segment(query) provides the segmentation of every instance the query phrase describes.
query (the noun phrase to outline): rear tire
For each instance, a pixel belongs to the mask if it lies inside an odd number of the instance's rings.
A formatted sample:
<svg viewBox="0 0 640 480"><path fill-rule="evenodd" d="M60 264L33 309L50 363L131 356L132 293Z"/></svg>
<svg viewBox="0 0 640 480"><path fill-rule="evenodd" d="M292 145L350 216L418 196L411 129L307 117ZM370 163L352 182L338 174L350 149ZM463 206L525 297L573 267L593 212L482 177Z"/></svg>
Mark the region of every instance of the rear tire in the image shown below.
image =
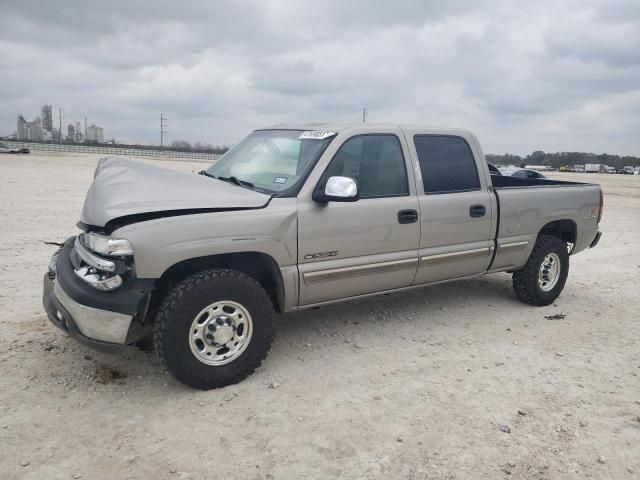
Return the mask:
<svg viewBox="0 0 640 480"><path fill-rule="evenodd" d="M569 256L566 244L558 237L547 235L540 235L537 239L533 249L527 262L523 268L513 273L513 287L517 297L525 303L536 306L544 306L552 304L563 290L569 272Z"/></svg>
<svg viewBox="0 0 640 480"><path fill-rule="evenodd" d="M163 364L174 377L185 385L200 389L218 388L237 383L251 374L261 363L269 351L273 336L273 320L275 313L270 297L260 284L251 277L233 270L215 269L201 272L188 277L176 285L166 297L155 319L153 330L154 344Z"/></svg>
<svg viewBox="0 0 640 480"><path fill-rule="evenodd" d="M154 344L152 335L149 335L139 340L133 344L135 347L141 351L145 352L149 352L153 351L154 347Z"/></svg>

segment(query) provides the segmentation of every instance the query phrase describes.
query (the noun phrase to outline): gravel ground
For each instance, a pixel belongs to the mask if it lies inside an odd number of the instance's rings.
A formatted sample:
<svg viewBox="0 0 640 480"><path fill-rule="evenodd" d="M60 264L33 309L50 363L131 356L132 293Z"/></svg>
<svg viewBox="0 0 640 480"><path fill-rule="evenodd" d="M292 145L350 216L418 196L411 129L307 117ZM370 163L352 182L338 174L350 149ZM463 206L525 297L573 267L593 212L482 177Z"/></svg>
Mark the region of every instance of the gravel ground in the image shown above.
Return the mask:
<svg viewBox="0 0 640 480"><path fill-rule="evenodd" d="M194 478L283 479L293 478L508 479L640 478L640 255L640 177L553 173L553 177L600 182L605 193L604 236L599 246L572 258L570 275L563 294L552 307L536 308L518 302L512 292L510 275L500 274L291 314L278 319L275 346L261 368L241 384L205 393L184 388L163 371L155 354L128 349L120 356L103 355L87 349L49 325L41 306L41 279L54 248L39 241L61 241L73 232L98 156L35 155L0 156L0 479L179 479ZM201 169L203 164L163 162L167 167L190 171Z"/></svg>

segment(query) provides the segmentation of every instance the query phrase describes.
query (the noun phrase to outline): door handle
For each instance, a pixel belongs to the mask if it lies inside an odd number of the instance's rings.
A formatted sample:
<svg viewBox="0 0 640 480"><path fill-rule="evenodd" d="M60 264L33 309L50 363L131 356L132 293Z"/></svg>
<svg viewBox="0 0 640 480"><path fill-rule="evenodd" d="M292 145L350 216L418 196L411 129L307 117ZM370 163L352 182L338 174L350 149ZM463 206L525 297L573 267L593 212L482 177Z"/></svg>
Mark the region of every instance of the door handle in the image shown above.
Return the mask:
<svg viewBox="0 0 640 480"><path fill-rule="evenodd" d="M486 211L486 209L484 205L472 205L469 210L471 218L472 217L481 217L485 215Z"/></svg>
<svg viewBox="0 0 640 480"><path fill-rule="evenodd" d="M411 209L406 210L402 210L398 212L398 222L401 224L407 224L416 222L418 219L418 211Z"/></svg>

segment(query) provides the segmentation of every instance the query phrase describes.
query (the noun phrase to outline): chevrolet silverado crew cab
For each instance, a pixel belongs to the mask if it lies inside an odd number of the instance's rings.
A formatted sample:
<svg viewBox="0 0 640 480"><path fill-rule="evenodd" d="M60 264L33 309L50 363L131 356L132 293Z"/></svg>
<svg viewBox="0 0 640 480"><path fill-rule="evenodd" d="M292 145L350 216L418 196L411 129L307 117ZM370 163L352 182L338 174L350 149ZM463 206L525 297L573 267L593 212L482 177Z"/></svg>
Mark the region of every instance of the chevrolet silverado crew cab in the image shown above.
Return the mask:
<svg viewBox="0 0 640 480"><path fill-rule="evenodd" d="M81 342L98 350L113 350L150 339L169 372L188 386L205 389L236 383L251 374L266 356L272 340L275 314L496 272L512 272L514 293L523 302L536 306L549 305L560 295L568 275L570 256L597 244L603 200L599 185L491 175L477 138L468 131L392 125L319 125L275 126L255 131L200 174L184 173L116 157L100 159L78 225L83 232L66 240L52 259L44 281L44 306L51 322Z"/></svg>

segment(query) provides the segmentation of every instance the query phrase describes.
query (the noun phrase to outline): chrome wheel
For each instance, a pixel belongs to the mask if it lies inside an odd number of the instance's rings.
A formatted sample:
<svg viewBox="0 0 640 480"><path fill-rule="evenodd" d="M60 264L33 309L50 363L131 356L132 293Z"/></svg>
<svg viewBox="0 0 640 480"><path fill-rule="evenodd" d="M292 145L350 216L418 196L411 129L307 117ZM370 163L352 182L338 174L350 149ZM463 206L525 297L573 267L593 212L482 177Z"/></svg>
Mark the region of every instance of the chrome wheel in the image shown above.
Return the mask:
<svg viewBox="0 0 640 480"><path fill-rule="evenodd" d="M233 361L242 354L249 344L253 328L252 319L245 307L233 301L219 301L204 308L193 320L189 334L189 344L192 352L199 361L208 365L223 365Z"/></svg>
<svg viewBox="0 0 640 480"><path fill-rule="evenodd" d="M538 281L538 285L542 291L547 292L552 290L556 285L560 277L561 264L559 256L555 253L549 253L544 258L539 268Z"/></svg>

